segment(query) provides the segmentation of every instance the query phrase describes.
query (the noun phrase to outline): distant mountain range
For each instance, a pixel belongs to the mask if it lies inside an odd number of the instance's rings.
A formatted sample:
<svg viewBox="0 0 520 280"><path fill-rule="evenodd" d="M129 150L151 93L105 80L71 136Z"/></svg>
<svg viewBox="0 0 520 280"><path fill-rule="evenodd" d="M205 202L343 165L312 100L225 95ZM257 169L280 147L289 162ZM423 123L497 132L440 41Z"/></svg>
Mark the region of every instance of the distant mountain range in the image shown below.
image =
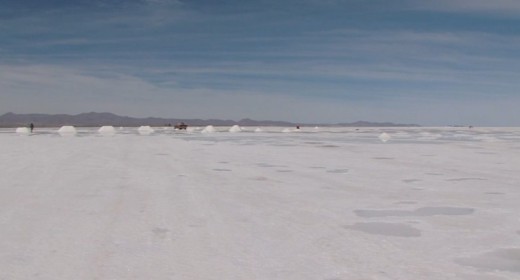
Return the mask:
<svg viewBox="0 0 520 280"><path fill-rule="evenodd" d="M71 125L79 127L95 127L104 125L121 126L139 126L143 125L158 126L174 125L183 122L190 126L204 126L208 125L221 126L230 126L234 125L245 126L286 126L290 127L299 125L302 126L337 126L360 127L400 127L419 126L414 124L398 124L387 122L378 123L361 121L350 123L324 124L314 124L296 123L281 121L261 121L249 119L243 119L239 121L214 119L193 119L157 118L153 117L145 118L136 118L124 116L120 116L110 113L100 113L92 112L90 113L84 113L76 115L58 114L23 114L7 113L0 116L0 127L15 127L26 126L31 123L38 127L59 127L65 125Z"/></svg>

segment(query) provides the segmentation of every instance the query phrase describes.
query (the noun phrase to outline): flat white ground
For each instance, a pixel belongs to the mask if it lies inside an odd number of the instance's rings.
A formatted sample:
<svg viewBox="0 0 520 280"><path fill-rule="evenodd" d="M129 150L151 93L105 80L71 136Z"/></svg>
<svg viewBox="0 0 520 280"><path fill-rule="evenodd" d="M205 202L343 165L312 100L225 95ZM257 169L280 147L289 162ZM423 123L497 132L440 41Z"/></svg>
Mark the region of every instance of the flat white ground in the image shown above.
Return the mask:
<svg viewBox="0 0 520 280"><path fill-rule="evenodd" d="M0 279L284 279L356 280L361 279L448 279L489 280L520 279L520 129L504 128L322 129L304 128L298 132L281 133L282 128L264 128L263 132L253 133L254 128L236 134L219 127L215 133L201 134L202 127L182 133L160 128L149 136L138 135L136 128L116 129L116 135L100 135L96 129L79 129L75 136L61 137L55 129L37 130L32 135L17 135L13 129L0 129ZM384 131L391 136L385 144L377 137Z"/></svg>

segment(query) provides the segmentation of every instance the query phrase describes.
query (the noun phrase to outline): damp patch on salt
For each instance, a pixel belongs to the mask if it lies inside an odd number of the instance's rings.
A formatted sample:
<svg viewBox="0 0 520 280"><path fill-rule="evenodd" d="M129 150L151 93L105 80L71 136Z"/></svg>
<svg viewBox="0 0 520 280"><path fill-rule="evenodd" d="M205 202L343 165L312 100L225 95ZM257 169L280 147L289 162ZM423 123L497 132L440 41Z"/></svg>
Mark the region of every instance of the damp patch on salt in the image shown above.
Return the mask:
<svg viewBox="0 0 520 280"><path fill-rule="evenodd" d="M498 153L490 152L476 152L478 154L491 155L495 155Z"/></svg>
<svg viewBox="0 0 520 280"><path fill-rule="evenodd" d="M326 167L322 166L312 166L308 168L315 169L326 169Z"/></svg>
<svg viewBox="0 0 520 280"><path fill-rule="evenodd" d="M454 261L461 265L474 267L482 269L491 270L497 270L513 272L520 273L520 248L506 248L502 249L498 249L494 251L488 252L476 257L468 258L460 258Z"/></svg>
<svg viewBox="0 0 520 280"><path fill-rule="evenodd" d="M415 210L414 212L416 216L425 216L446 215L470 215L474 213L475 209L471 208L453 207L423 207Z"/></svg>
<svg viewBox="0 0 520 280"><path fill-rule="evenodd" d="M342 280L342 278L337 277L334 277L330 278L324 278L324 280Z"/></svg>
<svg viewBox="0 0 520 280"><path fill-rule="evenodd" d="M446 181L456 182L461 181L484 181L488 179L478 178L454 178L452 179L446 179Z"/></svg>
<svg viewBox="0 0 520 280"><path fill-rule="evenodd" d="M365 218L383 217L396 216L413 216L413 211L401 210L365 210L359 209L353 211L357 216Z"/></svg>
<svg viewBox="0 0 520 280"><path fill-rule="evenodd" d="M257 166L260 167L265 167L269 168L276 167L282 167L284 166L275 165L267 163L258 163Z"/></svg>
<svg viewBox="0 0 520 280"><path fill-rule="evenodd" d="M415 201L399 201L394 204L403 204L408 205L417 204L417 202Z"/></svg>
<svg viewBox="0 0 520 280"><path fill-rule="evenodd" d="M287 169L286 169L282 169L280 170L276 170L276 172L283 173L290 173L295 171Z"/></svg>
<svg viewBox="0 0 520 280"><path fill-rule="evenodd" d="M423 180L417 179L403 179L402 182L407 183L412 183L421 181Z"/></svg>
<svg viewBox="0 0 520 280"><path fill-rule="evenodd" d="M409 225L400 223L371 222L373 223L357 223L353 225L347 226L345 228L353 230L359 231L370 234L379 235L399 237L421 237L421 231Z"/></svg>
<svg viewBox="0 0 520 280"><path fill-rule="evenodd" d="M317 141L305 141L304 144L312 144L310 145L319 144L323 144L323 142Z"/></svg>
<svg viewBox="0 0 520 280"><path fill-rule="evenodd" d="M156 237L160 239L164 239L168 238L170 231L170 230L166 228L161 228L157 227L153 229L152 232L154 235Z"/></svg>
<svg viewBox="0 0 520 280"><path fill-rule="evenodd" d="M349 171L349 169L333 169L325 171L328 173L338 173L342 174L350 172Z"/></svg>
<svg viewBox="0 0 520 280"><path fill-rule="evenodd" d="M412 211L408 210L361 210L363 209L354 210L354 212L357 216L367 218L396 216L401 217L422 217L444 215L449 216L468 215L473 214L475 210L472 208L446 207L422 207Z"/></svg>
<svg viewBox="0 0 520 280"><path fill-rule="evenodd" d="M218 168L214 168L216 169L213 169L213 171L222 172L228 172L233 170L230 169Z"/></svg>

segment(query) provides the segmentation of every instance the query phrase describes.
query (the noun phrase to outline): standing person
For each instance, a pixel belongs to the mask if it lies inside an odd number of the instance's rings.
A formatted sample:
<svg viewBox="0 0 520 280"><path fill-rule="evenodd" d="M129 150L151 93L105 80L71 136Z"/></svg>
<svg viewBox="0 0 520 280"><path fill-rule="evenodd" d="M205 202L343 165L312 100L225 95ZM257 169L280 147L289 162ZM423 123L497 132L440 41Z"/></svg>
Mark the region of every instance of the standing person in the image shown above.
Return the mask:
<svg viewBox="0 0 520 280"><path fill-rule="evenodd" d="M34 124L32 123L30 123L30 132L32 133L34 128Z"/></svg>

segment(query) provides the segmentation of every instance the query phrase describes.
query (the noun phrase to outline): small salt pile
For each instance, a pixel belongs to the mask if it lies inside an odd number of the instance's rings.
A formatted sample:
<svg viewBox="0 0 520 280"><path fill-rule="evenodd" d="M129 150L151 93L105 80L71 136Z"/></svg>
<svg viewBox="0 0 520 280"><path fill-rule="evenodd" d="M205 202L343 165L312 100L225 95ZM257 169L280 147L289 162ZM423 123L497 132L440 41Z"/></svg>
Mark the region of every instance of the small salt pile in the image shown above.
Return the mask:
<svg viewBox="0 0 520 280"><path fill-rule="evenodd" d="M392 137L388 134L383 132L384 133L382 133L378 136L379 138L382 142L386 142L390 140L391 138Z"/></svg>
<svg viewBox="0 0 520 280"><path fill-rule="evenodd" d="M72 136L76 135L77 131L75 127L73 126L62 126L58 131L58 133L62 136Z"/></svg>
<svg viewBox="0 0 520 280"><path fill-rule="evenodd" d="M30 133L30 129L26 127L19 127L16 129L16 133L20 135L28 135Z"/></svg>
<svg viewBox="0 0 520 280"><path fill-rule="evenodd" d="M202 133L212 133L216 132L216 128L215 130L214 126L210 125L206 126L201 132Z"/></svg>
<svg viewBox="0 0 520 280"><path fill-rule="evenodd" d="M103 126L98 129L98 133L102 134L103 135L114 135L115 133L115 128L112 126Z"/></svg>
<svg viewBox="0 0 520 280"><path fill-rule="evenodd" d="M154 129L149 126L140 126L138 129L139 134L142 135L149 135L153 133L154 131Z"/></svg>
<svg viewBox="0 0 520 280"><path fill-rule="evenodd" d="M241 127L237 125L233 125L229 130L229 132L234 133L243 131L242 130L242 128Z"/></svg>

